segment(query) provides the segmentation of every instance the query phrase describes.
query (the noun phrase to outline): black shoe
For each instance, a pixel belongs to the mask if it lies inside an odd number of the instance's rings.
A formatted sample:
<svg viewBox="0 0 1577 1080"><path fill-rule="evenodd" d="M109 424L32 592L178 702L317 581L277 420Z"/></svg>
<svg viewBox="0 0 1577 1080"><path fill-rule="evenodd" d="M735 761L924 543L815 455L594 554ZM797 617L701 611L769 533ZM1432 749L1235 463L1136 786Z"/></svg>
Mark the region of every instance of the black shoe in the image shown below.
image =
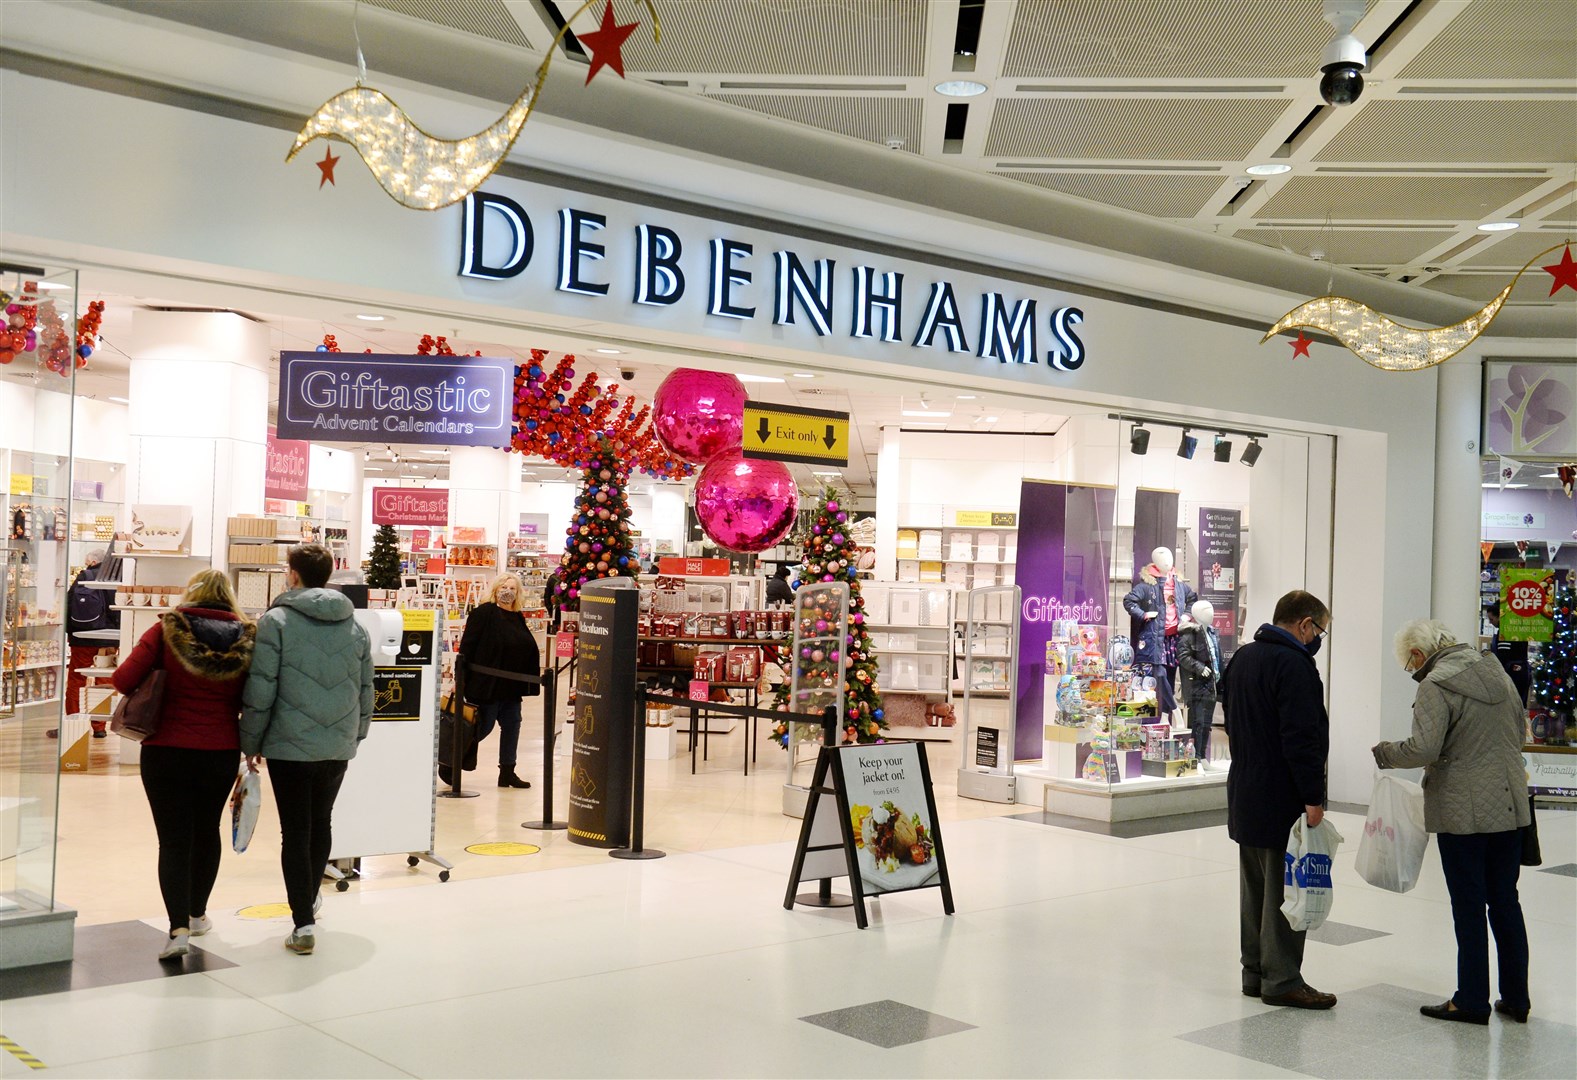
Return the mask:
<svg viewBox="0 0 1577 1080"><path fill-rule="evenodd" d="M1242 994L1248 997L1257 998L1261 998L1261 991L1256 988L1242 987Z"/></svg>
<svg viewBox="0 0 1577 1080"><path fill-rule="evenodd" d="M445 765L438 765L438 775L443 785L447 787L452 786L453 782L453 774L451 768Z"/></svg>
<svg viewBox="0 0 1577 1080"><path fill-rule="evenodd" d="M1420 1006L1420 1013L1427 1017L1440 1020L1473 1024L1483 1026L1488 1024L1489 1016L1488 1011L1481 1013L1464 1011L1455 1007L1453 1001L1449 1000L1437 1006Z"/></svg>
<svg viewBox="0 0 1577 1080"><path fill-rule="evenodd" d="M53 728L45 730L45 737L51 739L58 739L59 733L57 728Z"/></svg>
<svg viewBox="0 0 1577 1080"><path fill-rule="evenodd" d="M531 786L530 782L519 778L515 773L513 767L508 768L501 768L499 772L498 787L502 788L529 789Z"/></svg>
<svg viewBox="0 0 1577 1080"><path fill-rule="evenodd" d="M108 731L101 729L95 729L92 733L92 737L95 739L102 739L107 738Z"/></svg>
<svg viewBox="0 0 1577 1080"><path fill-rule="evenodd" d="M1527 1024L1530 1007L1515 1008L1509 1005L1503 1000L1496 1000L1493 1010L1519 1023Z"/></svg>

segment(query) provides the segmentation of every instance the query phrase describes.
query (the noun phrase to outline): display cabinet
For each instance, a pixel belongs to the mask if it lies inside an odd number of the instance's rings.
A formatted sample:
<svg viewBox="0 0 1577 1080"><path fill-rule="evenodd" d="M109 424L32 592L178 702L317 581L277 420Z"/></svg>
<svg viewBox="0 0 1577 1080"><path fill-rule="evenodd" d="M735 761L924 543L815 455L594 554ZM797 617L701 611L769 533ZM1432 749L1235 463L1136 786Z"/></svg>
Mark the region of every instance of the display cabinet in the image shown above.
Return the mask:
<svg viewBox="0 0 1577 1080"><path fill-rule="evenodd" d="M874 582L861 585L865 604L865 625L869 633L871 651L879 666L878 689L883 696L885 716L894 735L910 738L947 739L952 731L951 707L954 658L953 608L954 588L944 583L890 583Z"/></svg>
<svg viewBox="0 0 1577 1080"><path fill-rule="evenodd" d="M1018 622L1021 610L1021 590L1015 585L975 588L962 597L961 628L961 758L958 773L958 793L965 797L1005 803L1015 802L1014 759L1018 673Z"/></svg>

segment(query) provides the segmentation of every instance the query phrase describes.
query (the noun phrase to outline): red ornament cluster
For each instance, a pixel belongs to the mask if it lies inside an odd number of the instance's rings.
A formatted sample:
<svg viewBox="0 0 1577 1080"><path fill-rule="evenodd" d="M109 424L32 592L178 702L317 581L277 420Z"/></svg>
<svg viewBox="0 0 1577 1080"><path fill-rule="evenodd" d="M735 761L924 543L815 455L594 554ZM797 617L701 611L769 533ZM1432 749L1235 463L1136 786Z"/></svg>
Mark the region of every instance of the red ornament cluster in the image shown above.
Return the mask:
<svg viewBox="0 0 1577 1080"><path fill-rule="evenodd" d="M63 316L52 299L40 299L37 282L26 281L19 297L0 291L0 305L4 305L5 321L0 327L0 364L9 364L24 353L37 351L41 342L43 346L41 358L47 368L64 377L77 368L85 367L96 346L105 305L102 300L91 301L87 312L74 324L75 347Z"/></svg>
<svg viewBox="0 0 1577 1080"><path fill-rule="evenodd" d="M419 355L453 356L457 355L445 336L434 336L425 334L419 339L417 350ZM468 355L479 356L483 354L478 350Z"/></svg>
<svg viewBox="0 0 1577 1080"><path fill-rule="evenodd" d="M630 510L626 494L629 471L616 439L605 434L585 451L585 456L575 463L584 473L577 497L575 515L566 531L565 551L552 584L561 608L577 611L581 589L590 581L611 577L639 575L639 567L630 532Z"/></svg>
<svg viewBox="0 0 1577 1080"><path fill-rule="evenodd" d="M679 479L692 474L695 467L674 457L661 446L652 427L650 406L636 407L634 397L621 397L615 384L599 385L599 375L590 372L575 386L574 356L565 354L551 370L545 369L546 350L533 349L530 362L518 368L514 392L512 449L524 455L544 458L565 467L585 468L584 462L607 449L627 471L640 471L661 479Z"/></svg>
<svg viewBox="0 0 1577 1080"><path fill-rule="evenodd" d="M6 324L0 335L0 363L9 364L22 353L31 351L36 347L38 307L36 303L27 303L0 291L0 298L5 304ZM35 282L25 282L23 297L36 299L37 287Z"/></svg>

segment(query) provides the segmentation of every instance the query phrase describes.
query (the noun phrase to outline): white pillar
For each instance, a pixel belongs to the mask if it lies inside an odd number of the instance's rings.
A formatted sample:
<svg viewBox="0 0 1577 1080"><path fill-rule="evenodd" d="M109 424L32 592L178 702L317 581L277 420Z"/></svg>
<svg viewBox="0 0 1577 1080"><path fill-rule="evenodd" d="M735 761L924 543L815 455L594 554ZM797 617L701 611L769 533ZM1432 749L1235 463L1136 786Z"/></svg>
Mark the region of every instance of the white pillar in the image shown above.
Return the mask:
<svg viewBox="0 0 1577 1080"><path fill-rule="evenodd" d="M1478 629L1480 551L1482 502L1479 436L1480 432L1481 365L1478 358L1458 356L1440 366L1437 396L1431 615L1445 623L1459 640L1475 642Z"/></svg>
<svg viewBox="0 0 1577 1080"><path fill-rule="evenodd" d="M192 555L210 557L217 569L226 566L227 547L226 526L230 514L262 513L270 356L267 327L234 313L152 311L140 309L133 313L128 421L129 445L127 503L189 505L193 510Z"/></svg>
<svg viewBox="0 0 1577 1080"><path fill-rule="evenodd" d="M453 528L479 525L487 530L487 543L499 546L499 564L503 565L507 540L518 524L517 509L521 487L520 457L503 450L479 447L454 447L450 455L449 485L450 491L450 542L454 543Z"/></svg>

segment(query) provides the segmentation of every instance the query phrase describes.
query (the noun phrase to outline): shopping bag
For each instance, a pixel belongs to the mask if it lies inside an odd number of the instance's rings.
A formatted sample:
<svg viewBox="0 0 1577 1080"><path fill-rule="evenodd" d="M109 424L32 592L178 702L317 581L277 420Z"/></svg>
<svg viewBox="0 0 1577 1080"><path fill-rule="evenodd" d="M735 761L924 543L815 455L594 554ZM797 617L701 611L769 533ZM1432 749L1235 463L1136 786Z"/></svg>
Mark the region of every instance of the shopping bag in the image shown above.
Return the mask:
<svg viewBox="0 0 1577 1080"><path fill-rule="evenodd" d="M1424 791L1418 784L1389 774L1381 774L1376 780L1356 862L1357 873L1368 883L1378 888L1404 894L1417 884L1429 839L1424 820Z"/></svg>
<svg viewBox="0 0 1577 1080"><path fill-rule="evenodd" d="M1289 836L1285 864L1283 913L1295 931L1304 931L1318 928L1327 919L1332 903L1332 881L1331 876L1334 854L1343 839L1328 820L1322 820L1318 827L1308 828L1306 816L1300 815Z"/></svg>
<svg viewBox="0 0 1577 1080"><path fill-rule="evenodd" d="M234 852L245 852L254 833L261 805L261 783L259 773L243 765L235 783L230 800L232 823L232 839Z"/></svg>

